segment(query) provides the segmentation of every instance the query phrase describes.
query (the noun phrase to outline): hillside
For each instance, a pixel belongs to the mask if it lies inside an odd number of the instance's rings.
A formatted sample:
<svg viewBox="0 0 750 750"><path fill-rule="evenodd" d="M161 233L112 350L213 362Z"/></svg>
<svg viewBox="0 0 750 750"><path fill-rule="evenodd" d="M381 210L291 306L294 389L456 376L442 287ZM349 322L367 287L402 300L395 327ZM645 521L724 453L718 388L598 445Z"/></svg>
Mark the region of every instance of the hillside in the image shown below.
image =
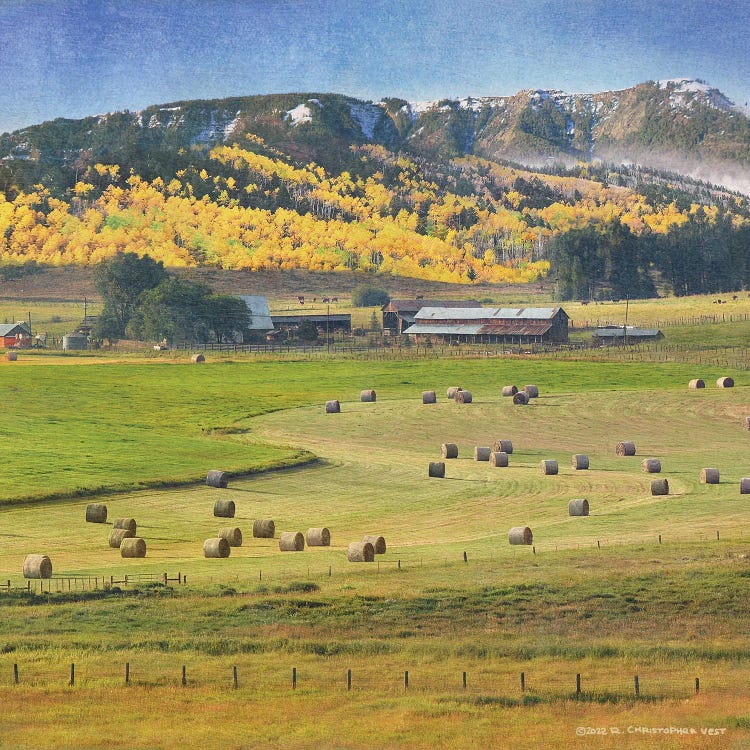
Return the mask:
<svg viewBox="0 0 750 750"><path fill-rule="evenodd" d="M717 91L697 82L646 83L626 91L582 96L536 91L505 98L414 103L392 98L375 104L335 94L292 94L177 103L71 121L58 120L0 136L0 263L91 264L122 249L150 255L170 266L277 271L299 268L317 272L350 271L452 283L528 283L554 279L561 297L649 296L660 283L679 294L734 290L750 281L750 205L743 195L675 173L590 159L600 154L641 151L661 158L730 159L735 169L747 172L750 139L748 118ZM523 167L507 158L550 162L545 169Z"/></svg>

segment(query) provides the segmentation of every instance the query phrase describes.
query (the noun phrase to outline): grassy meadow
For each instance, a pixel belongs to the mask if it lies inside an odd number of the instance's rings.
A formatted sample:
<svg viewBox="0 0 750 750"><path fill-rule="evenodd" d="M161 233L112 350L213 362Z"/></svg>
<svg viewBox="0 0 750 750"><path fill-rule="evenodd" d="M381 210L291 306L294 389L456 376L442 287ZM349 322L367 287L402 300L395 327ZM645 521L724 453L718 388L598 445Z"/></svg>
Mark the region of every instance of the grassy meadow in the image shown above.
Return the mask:
<svg viewBox="0 0 750 750"><path fill-rule="evenodd" d="M750 747L750 640L747 635L750 544L750 507L739 493L739 479L750 474L744 416L750 413L750 386L745 372L670 363L527 360L262 361L243 357L212 357L201 367L167 354L157 358L26 357L0 365L0 384L10 403L0 417L8 470L0 476L0 583L10 579L12 591L0 591L0 747L9 749L182 748L556 747ZM84 523L88 502L106 502L110 518L134 516L149 547L146 559L124 559L106 544L111 525ZM280 553L278 534L318 526L331 528L332 547ZM51 555L55 576L31 594L19 591L23 558L33 551ZM204 559L201 545L221 527L240 526L245 540L226 560ZM347 563L346 545L370 533L384 534L389 550L370 565ZM509 438L514 446L507 469L473 461L473 447ZM671 494L654 498L640 461L659 457ZM539 385L540 397L526 407L513 406L499 391L508 383ZM446 479L428 479L427 468L445 441L459 444L459 459L446 461ZM528 524L534 532L534 548L508 545L508 528ZM233 473L228 489L207 488L201 481L212 467ZM252 521L274 518L277 540L252 539ZM471 390L474 403L460 406L444 398L450 384ZM591 516L572 519L566 505L575 496L589 499ZM217 497L236 501L235 519L213 517ZM150 575L156 579L102 588L101 579ZM703 467L720 468L720 485L700 484ZM619 440L635 441L636 457L615 456ZM734 376L738 387L722 390L712 387L719 374ZM587 453L591 469L573 471L571 454ZM691 728L695 734L644 734L643 729ZM542 459L557 459L559 475L541 475ZM159 582L162 573L187 576L186 584ZM377 390L377 403L359 402L364 387ZM339 398L341 414L325 414L323 403ZM426 389L438 391L437 405L420 403ZM686 389L694 376L706 379L706 390Z"/></svg>

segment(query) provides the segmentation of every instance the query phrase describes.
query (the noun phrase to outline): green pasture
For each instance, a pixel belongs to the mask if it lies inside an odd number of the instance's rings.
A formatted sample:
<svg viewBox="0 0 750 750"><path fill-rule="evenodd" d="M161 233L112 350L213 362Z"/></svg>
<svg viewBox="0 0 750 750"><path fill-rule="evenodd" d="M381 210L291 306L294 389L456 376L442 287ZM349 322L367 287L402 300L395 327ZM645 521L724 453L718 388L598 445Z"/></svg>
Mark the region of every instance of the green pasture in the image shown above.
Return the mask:
<svg viewBox="0 0 750 750"><path fill-rule="evenodd" d="M750 507L738 490L741 477L750 475L744 417L750 413L747 373L697 365L502 359L407 361L260 361L212 357L199 367L165 356L151 362L49 358L0 365L0 385L10 401L0 418L8 468L0 478L0 579L20 588L22 559L33 551L51 555L55 577L33 593L0 591L0 748L71 748L63 730L75 726L75 747L88 748L372 747L374 733L383 747L581 747L577 726L719 726L739 748L750 741L748 606ZM105 502L111 519L132 516L149 548L146 559L124 559L106 544L111 526L84 522L88 502ZM278 532L328 526L332 547L281 553ZM202 541L235 524L243 530L244 543L222 561L203 558ZM385 536L389 549L372 564L347 563L347 544L373 532ZM503 438L514 442L507 469L473 461L473 448ZM541 395L524 408L499 395L503 384L537 384ZM459 444L459 459L446 460L446 479L428 479L427 467L447 441ZM520 524L533 528L534 548L508 545L507 529ZM202 482L211 467L232 472L228 489L209 488ZM252 521L274 518L276 540L252 539ZM572 519L566 505L575 496L589 499L591 516ZM444 397L450 384L472 391L473 403L460 406ZM149 574L156 580L103 589L100 581ZM216 498L235 500L235 519L213 517ZM651 496L650 480L660 476L669 480L669 496ZM645 457L660 458L663 473L649 476L639 469ZM614 448L621 439L636 442L636 457L617 457ZM700 484L703 467L720 469L720 485ZM630 737L627 747L683 746ZM588 454L590 470L572 470L573 453ZM558 460L558 476L541 475L542 459ZM160 583L162 573L187 575L187 584ZM718 375L733 375L736 388L714 388ZM435 389L439 403L422 405L421 392ZM341 414L325 414L327 399L340 400ZM359 402L364 388L376 389L376 403ZM76 686L65 686L71 661L77 664ZM634 674L642 678L643 696L631 696ZM708 388L689 391L686 383L699 376ZM575 674L583 674L584 694L574 695ZM124 662L131 664L132 685L123 686ZM21 685L12 684L13 664L21 666ZM231 688L232 666L238 666L240 687ZM291 668L298 669L298 690L290 690ZM26 718L30 701L35 705L33 732ZM707 737L701 747L733 746ZM694 696L694 677L700 676L704 692ZM353 670L354 688L346 690L347 669ZM189 685L179 686L184 664ZM528 691L517 687L523 670Z"/></svg>

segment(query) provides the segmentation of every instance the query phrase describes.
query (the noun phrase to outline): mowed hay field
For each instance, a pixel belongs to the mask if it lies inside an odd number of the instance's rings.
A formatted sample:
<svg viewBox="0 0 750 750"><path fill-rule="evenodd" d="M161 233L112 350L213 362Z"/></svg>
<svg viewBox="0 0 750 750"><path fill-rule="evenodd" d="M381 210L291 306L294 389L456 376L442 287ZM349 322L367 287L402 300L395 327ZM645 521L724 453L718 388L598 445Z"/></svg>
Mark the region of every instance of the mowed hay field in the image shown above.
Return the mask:
<svg viewBox="0 0 750 750"><path fill-rule="evenodd" d="M0 578L20 587L22 558L29 552L49 553L55 570L48 595L0 591L0 748L344 747L439 747L750 747L750 684L747 581L750 576L750 510L738 482L750 472L744 416L750 413L748 375L686 366L493 360L459 362L210 362L201 367L177 364L44 365L0 371L18 409L1 417L11 465L25 468L5 476L0 514ZM146 559L124 559L106 544L113 518L134 517L149 548ZM278 534L322 526L331 530L331 546L280 553ZM244 538L227 559L204 559L202 543L226 526L239 526ZM368 534L383 534L388 550L371 564L346 562L346 546ZM147 582L90 589L87 577L179 573L187 584ZM473 461L474 448L502 439L514 442L508 468ZM540 396L524 408L499 395L508 383L539 385ZM459 445L459 458L446 460L446 479L428 478L427 467L447 441ZM226 490L197 483L161 488L205 476L209 468L235 471ZM508 529L528 524L534 532L534 547L508 545ZM90 501L107 504L109 524L85 523L85 508ZM274 519L276 539L252 539L254 519ZM473 403L460 405L444 398L451 384L472 390ZM590 517L569 517L568 501L580 497L590 500ZM235 501L234 519L213 517L216 498ZM309 460L315 462L265 473L245 474L257 466ZM701 485L698 473L707 466L721 470L720 485ZM657 476L669 479L669 496L651 496L650 481ZM694 728L695 735L628 732L642 728ZM662 474L641 473L641 459L660 458ZM560 473L545 477L538 468L542 459L557 459ZM734 376L736 388L721 390L712 386L720 373ZM637 455L618 458L615 445L632 439ZM589 470L572 470L572 454L587 454ZM421 404L421 391L437 390L438 404ZM324 413L328 399L341 401L341 414ZM688 391L693 376L706 379L706 390ZM377 390L376 403L358 401L365 388ZM129 483L140 490L97 493L96 487L122 488ZM606 731L606 735L578 736L580 727ZM636 673L642 694L633 696Z"/></svg>

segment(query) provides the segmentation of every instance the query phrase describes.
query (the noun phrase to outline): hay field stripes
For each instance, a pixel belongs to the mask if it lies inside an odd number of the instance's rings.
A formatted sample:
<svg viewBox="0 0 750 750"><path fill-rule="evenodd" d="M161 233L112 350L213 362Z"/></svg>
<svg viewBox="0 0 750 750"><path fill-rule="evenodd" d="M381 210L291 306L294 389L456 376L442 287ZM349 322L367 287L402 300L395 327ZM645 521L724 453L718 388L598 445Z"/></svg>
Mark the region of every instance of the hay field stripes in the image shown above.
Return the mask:
<svg viewBox="0 0 750 750"><path fill-rule="evenodd" d="M531 525L538 551L572 548L602 540L607 544L640 542L661 533L669 539L711 538L719 528L725 537L747 528L750 512L738 494L739 478L749 473L745 444L748 433L735 424L734 413L747 411L746 389L728 391L668 391L563 393L543 394L526 408L484 395L469 406L440 400L437 405L422 405L418 389L412 399L380 399L376 404L343 401L341 414L327 414L317 405L250 418L237 436L238 441L262 439L310 448L325 461L320 465L233 480L227 491L200 486L106 497L110 517L134 516L149 547L146 560L124 561L106 545L106 525L84 523L86 500L0 510L0 576L14 575L25 552L46 552L58 574L179 570L213 578L255 577L260 566L302 571L309 566L341 565L347 545L368 533L384 534L389 544L387 559L413 554L429 560L456 556L468 547L473 558L510 556L506 530L515 525ZM217 533L223 521L212 516L213 501L219 496L234 499L239 510L232 523L242 528L247 542L219 564L200 559L203 540ZM278 534L323 525L331 529L333 546L291 555L279 553L277 540L251 539L252 521L257 518L274 518ZM509 468L492 468L471 458L473 445L510 437L515 445ZM649 476L640 471L640 460L647 455L660 457L671 488L667 498L651 497ZM428 479L427 466L445 439L459 443L459 459L446 461L447 479ZM590 500L591 516L573 519L567 515L567 501L580 496ZM721 485L701 485L698 471L708 464L721 468ZM622 438L635 440L638 452L635 457L615 457L614 446ZM556 458L561 466L559 476L541 476L538 467L541 458ZM588 453L591 469L577 472L569 466L574 452ZM658 419L642 405L658 403ZM700 439L693 439L696 424L701 424Z"/></svg>

